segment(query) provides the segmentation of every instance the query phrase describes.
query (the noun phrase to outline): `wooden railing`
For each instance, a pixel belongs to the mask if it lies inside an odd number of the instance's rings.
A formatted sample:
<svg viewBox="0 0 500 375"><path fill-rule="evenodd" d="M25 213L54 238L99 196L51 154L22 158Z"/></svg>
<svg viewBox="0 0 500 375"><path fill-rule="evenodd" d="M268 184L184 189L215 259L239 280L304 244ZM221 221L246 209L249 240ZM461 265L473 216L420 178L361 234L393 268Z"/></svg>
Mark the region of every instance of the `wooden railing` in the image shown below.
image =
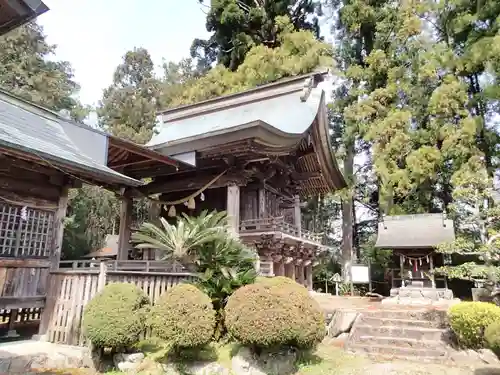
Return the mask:
<svg viewBox="0 0 500 375"><path fill-rule="evenodd" d="M391 278L392 282L391 283L392 288L402 287L403 282L409 282L414 281L423 282L425 287L432 286L432 278L426 275L427 271L423 272L422 277L412 277L405 275L402 278L401 272L399 268L390 268ZM442 276L438 276L434 275L434 282L437 287L443 287L447 288L447 281L446 277Z"/></svg>
<svg viewBox="0 0 500 375"><path fill-rule="evenodd" d="M61 261L59 266L61 270L94 270L98 271L100 263L103 262L106 264L108 271L141 272L168 272L172 273L183 272L189 272L182 265L176 262L151 260L101 260L103 261L95 260L76 260L74 261Z"/></svg>
<svg viewBox="0 0 500 375"><path fill-rule="evenodd" d="M319 233L315 233L302 229L300 229L296 226L285 221L283 216L280 217L264 218L244 220L240 222L240 233L265 232L272 232L279 231L289 235L315 242L321 243L323 235Z"/></svg>

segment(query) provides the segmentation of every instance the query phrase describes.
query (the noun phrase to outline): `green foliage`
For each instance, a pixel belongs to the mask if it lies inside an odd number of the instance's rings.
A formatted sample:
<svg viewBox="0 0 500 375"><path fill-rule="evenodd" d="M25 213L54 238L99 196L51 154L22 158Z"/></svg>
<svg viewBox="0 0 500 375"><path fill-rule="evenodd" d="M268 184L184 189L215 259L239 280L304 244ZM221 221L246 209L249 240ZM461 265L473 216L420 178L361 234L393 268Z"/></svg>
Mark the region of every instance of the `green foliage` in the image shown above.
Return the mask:
<svg viewBox="0 0 500 375"><path fill-rule="evenodd" d="M171 347L177 349L198 347L209 343L213 335L215 326L215 313L213 306L209 297L193 285L185 284L179 284L172 288L167 290L158 300L151 310L149 323L155 335L160 338L166 340Z"/></svg>
<svg viewBox="0 0 500 375"><path fill-rule="evenodd" d="M56 50L56 46L48 44L42 28L35 22L31 22L12 31L0 37L0 87L5 90L57 112L67 111L74 120L81 121L88 115L88 108L84 108L78 100L74 98L79 89L79 85L73 80L73 74L70 63L66 61L58 61L53 59Z"/></svg>
<svg viewBox="0 0 500 375"><path fill-rule="evenodd" d="M323 313L315 301L308 293L306 289L291 281L286 281L282 278L275 282L271 279L245 286L237 290L229 299L225 309L226 319L226 324L229 334L241 344L259 347L270 347L278 345L289 345L301 348L311 348L321 341L325 335L325 325Z"/></svg>
<svg viewBox="0 0 500 375"><path fill-rule="evenodd" d="M496 353L500 353L500 320L497 320L488 325L485 330L484 335L485 340L489 348Z"/></svg>
<svg viewBox="0 0 500 375"><path fill-rule="evenodd" d="M275 19L285 16L291 20L289 30L311 30L315 36L319 37L319 27L318 20L314 13L320 7L320 2L311 0L297 2L289 0L261 1L246 0L211 0L208 9L206 26L208 31L214 33L209 40L194 39L191 48L191 56L198 59L199 68L207 70L216 62L225 66L231 70L235 70L241 64L252 47L262 45L272 49L279 46L281 42L278 36L280 22Z"/></svg>
<svg viewBox="0 0 500 375"><path fill-rule="evenodd" d="M73 189L69 191L68 213L69 219L66 224L64 232L62 257L65 259L77 259L90 252L98 250L103 244L104 239L107 234L117 233L119 222L118 216L119 210L119 204L118 200L113 193L97 186L84 185L79 189Z"/></svg>
<svg viewBox="0 0 500 375"><path fill-rule="evenodd" d="M83 328L86 336L96 347L105 348L111 348L117 350L125 349L137 343L140 335L145 329L145 315L149 306L149 299L139 287L129 283L113 283L108 285L89 302L84 309L83 322Z"/></svg>
<svg viewBox="0 0 500 375"><path fill-rule="evenodd" d="M186 84L181 93L174 99L169 100L172 106L176 106L184 104L190 104L220 96L239 92L256 87L263 84L272 82L282 78L308 73L317 68L331 66L332 49L330 45L317 40L310 31L301 31L291 32L286 19L280 19L281 31L278 36L281 45L273 49L262 45L253 47L247 54L242 64L234 71L219 65L209 71L203 76Z"/></svg>
<svg viewBox="0 0 500 375"><path fill-rule="evenodd" d="M193 263L197 259L203 246L212 242L220 240L225 240L228 235L226 213L213 211L214 212L203 211L198 217L194 218L185 215L181 218L178 218L175 224L170 224L165 218L160 217L162 228L148 222L142 224L138 231L134 232L131 237L131 241L136 244L135 247L139 249L157 249L163 253L162 259L176 259L186 264Z"/></svg>
<svg viewBox="0 0 500 375"><path fill-rule="evenodd" d="M156 113L159 94L159 82L154 76L154 66L148 51L143 48L136 48L124 54L123 61L115 70L112 85L105 90L97 112L101 126L114 135L140 144L144 144L151 139L156 121Z"/></svg>
<svg viewBox="0 0 500 375"><path fill-rule="evenodd" d="M163 259L173 258L181 261L186 265L193 265L197 276L193 283L210 297L217 315L216 339L222 337L225 333L223 321L223 310L228 297L237 289L242 286L253 282L256 276L254 265L256 254L244 245L230 233L226 212L204 211L199 216L193 217L188 216L178 217L175 224L168 223L165 219L161 218L163 228L159 228L150 223L145 223L141 226L140 230L132 235L132 241L136 243L136 247L143 249L149 248L158 249L163 252Z"/></svg>
<svg viewBox="0 0 500 375"><path fill-rule="evenodd" d="M211 298L216 314L217 323L215 333L215 339L219 339L225 335L226 331L224 323L224 308L230 295L236 290L242 286L250 284L255 280L256 276L255 264L256 254L236 239L228 235L225 239L214 241L206 244L198 253L196 263L197 277L193 282L196 286L205 292Z"/></svg>
<svg viewBox="0 0 500 375"><path fill-rule="evenodd" d="M484 347L484 341L485 329L491 324L500 320L500 307L490 303L482 302L462 302L451 307L448 312L448 317L451 327L457 338L459 344L463 347L475 349Z"/></svg>

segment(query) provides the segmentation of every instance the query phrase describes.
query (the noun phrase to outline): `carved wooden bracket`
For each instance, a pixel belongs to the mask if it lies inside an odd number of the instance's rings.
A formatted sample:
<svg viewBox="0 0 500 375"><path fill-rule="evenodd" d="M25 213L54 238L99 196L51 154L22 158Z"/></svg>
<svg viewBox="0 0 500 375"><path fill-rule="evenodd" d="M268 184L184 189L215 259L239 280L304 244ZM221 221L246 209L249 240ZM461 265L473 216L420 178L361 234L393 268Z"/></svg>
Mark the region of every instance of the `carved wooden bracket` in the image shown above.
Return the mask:
<svg viewBox="0 0 500 375"><path fill-rule="evenodd" d="M281 250L283 246L283 242L282 239L277 238L273 235L265 234L261 236L260 240L255 241L255 245L259 254L259 255L271 257L277 255L281 255Z"/></svg>

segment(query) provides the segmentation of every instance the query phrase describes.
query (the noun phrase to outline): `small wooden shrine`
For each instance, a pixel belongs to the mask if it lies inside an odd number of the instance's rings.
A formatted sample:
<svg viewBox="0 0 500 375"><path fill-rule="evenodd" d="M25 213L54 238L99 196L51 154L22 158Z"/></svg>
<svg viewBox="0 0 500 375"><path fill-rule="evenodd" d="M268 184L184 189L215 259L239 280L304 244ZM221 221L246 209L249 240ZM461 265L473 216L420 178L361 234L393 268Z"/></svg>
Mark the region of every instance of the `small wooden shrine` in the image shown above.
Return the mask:
<svg viewBox="0 0 500 375"><path fill-rule="evenodd" d="M303 219L301 215L301 201L311 196L324 195L347 186L337 166L330 140L324 91L318 85L326 74L320 73L292 78L241 93L164 111L159 115L160 123L158 132L148 144L150 148L179 161L177 170L154 164L125 167L122 172L135 178L152 177L152 182L142 187L131 190L131 195L148 196L156 195L162 207L161 215L172 218L182 212L195 216L205 209L227 210L234 233L258 251L260 272L265 275L287 275L312 289L312 267L316 256L322 249L322 235L314 232L313 223ZM126 256L124 251L118 258Z"/></svg>
<svg viewBox="0 0 500 375"><path fill-rule="evenodd" d="M48 7L40 0L33 1L27 0L0 0L0 36L15 28L20 26L30 21L40 15L48 11Z"/></svg>
<svg viewBox="0 0 500 375"><path fill-rule="evenodd" d="M415 215L387 216L379 223L376 248L392 250L393 254L390 271L392 289L411 287L418 288L436 288L447 289L446 277L438 278L432 275L433 268L444 265L444 254L434 252L435 248L440 244L453 241L455 237L453 221L445 219L444 214L419 214Z"/></svg>

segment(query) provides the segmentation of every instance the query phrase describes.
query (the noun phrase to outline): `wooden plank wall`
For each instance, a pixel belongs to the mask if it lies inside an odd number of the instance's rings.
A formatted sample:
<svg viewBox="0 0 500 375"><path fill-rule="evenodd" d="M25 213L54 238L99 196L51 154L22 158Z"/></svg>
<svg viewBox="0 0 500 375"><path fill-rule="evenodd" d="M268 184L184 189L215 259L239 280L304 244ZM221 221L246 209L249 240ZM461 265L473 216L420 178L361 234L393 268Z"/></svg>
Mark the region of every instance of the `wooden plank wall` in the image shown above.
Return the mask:
<svg viewBox="0 0 500 375"><path fill-rule="evenodd" d="M82 329L82 320L84 307L98 291L99 275L99 270L57 270L49 275L49 287L44 315L42 322L41 332L46 331L47 338L50 342L71 345L78 345L82 346L86 344ZM153 303L166 290L177 284L187 280L191 278L185 274L132 272L120 271L107 271L105 283L123 282L132 283L143 289Z"/></svg>
<svg viewBox="0 0 500 375"><path fill-rule="evenodd" d="M43 307L47 285L47 278L49 274L49 262L45 260L27 259L0 259L0 264L3 264L0 268L0 309L27 308L38 308Z"/></svg>

